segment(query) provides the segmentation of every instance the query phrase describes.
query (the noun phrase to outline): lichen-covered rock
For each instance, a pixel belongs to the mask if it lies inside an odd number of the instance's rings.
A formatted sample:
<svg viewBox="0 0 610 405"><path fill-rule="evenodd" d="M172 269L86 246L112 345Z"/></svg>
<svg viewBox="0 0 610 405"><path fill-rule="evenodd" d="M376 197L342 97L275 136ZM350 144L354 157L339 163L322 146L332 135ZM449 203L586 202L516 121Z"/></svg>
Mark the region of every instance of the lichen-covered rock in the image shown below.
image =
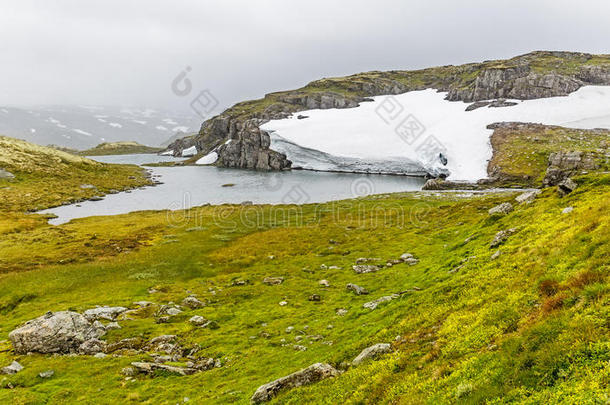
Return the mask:
<svg viewBox="0 0 610 405"><path fill-rule="evenodd" d="M62 311L58 312L49 312L42 316L33 320L27 322L22 326L9 334L9 338L12 343L16 353L24 354L29 352L48 353L70 353L77 352L82 343L91 339L96 339L102 336L105 331L95 327L82 315L75 312L67 311Z"/></svg>
<svg viewBox="0 0 610 405"><path fill-rule="evenodd" d="M263 283L267 285L278 285L283 283L284 282L284 278L282 277L266 277L263 279Z"/></svg>
<svg viewBox="0 0 610 405"><path fill-rule="evenodd" d="M517 196L515 199L517 202L522 203L529 204L535 200L536 196L540 194L541 190L537 189L525 192Z"/></svg>
<svg viewBox="0 0 610 405"><path fill-rule="evenodd" d="M577 183L570 178L564 180L558 184L558 190L560 194L560 195L564 196L572 192L578 187Z"/></svg>
<svg viewBox="0 0 610 405"><path fill-rule="evenodd" d="M255 404L268 401L282 391L289 389L311 384L315 383L324 379L337 376L339 373L335 368L328 364L320 363L315 364L284 377L263 385L259 387L251 398L251 402Z"/></svg>
<svg viewBox="0 0 610 405"><path fill-rule="evenodd" d="M128 310L128 308L118 306L114 307L100 306L95 308L86 310L83 314L86 319L91 322L102 319L112 321L116 320L117 316L124 312Z"/></svg>
<svg viewBox="0 0 610 405"><path fill-rule="evenodd" d="M362 287L352 283L348 283L346 287L347 290L350 291L354 292L357 295L366 295L370 293L366 290L366 289Z"/></svg>
<svg viewBox="0 0 610 405"><path fill-rule="evenodd" d="M195 374L198 370L194 368L184 367L175 366L157 363L147 362L132 362L131 365L136 368L140 372L150 374L157 370L161 370L167 372L177 374L182 376Z"/></svg>
<svg viewBox="0 0 610 405"><path fill-rule="evenodd" d="M191 309L196 309L205 307L206 304L194 296L188 296L182 301L182 305L183 305Z"/></svg>
<svg viewBox="0 0 610 405"><path fill-rule="evenodd" d="M363 308L373 310L377 308L380 304L388 302L394 299L401 297L397 294L391 294L393 295L383 296L377 299L363 304Z"/></svg>
<svg viewBox="0 0 610 405"><path fill-rule="evenodd" d="M11 364L0 369L0 374L5 374L10 375L15 374L19 372L24 368L21 364L14 360Z"/></svg>
<svg viewBox="0 0 610 405"><path fill-rule="evenodd" d="M363 274L367 273L376 272L381 269L379 268L381 267L374 265L356 265L352 266L353 270L358 274Z"/></svg>
<svg viewBox="0 0 610 405"><path fill-rule="evenodd" d="M497 247L505 242L510 236L511 235L516 232L516 228L509 228L511 229L499 231L494 237L494 238L490 244L490 248L494 248Z"/></svg>
<svg viewBox="0 0 610 405"><path fill-rule="evenodd" d="M365 349L352 361L352 365L358 365L365 361L369 359L373 359L379 356L379 355L391 352L391 345L387 343L380 343L371 346Z"/></svg>
<svg viewBox="0 0 610 405"><path fill-rule="evenodd" d="M513 206L509 202L505 202L492 208L488 211L489 215L506 215L513 211Z"/></svg>
<svg viewBox="0 0 610 405"><path fill-rule="evenodd" d="M103 353L106 348L106 343L103 341L96 338L92 338L84 342L79 346L78 351L79 354L88 355L94 355L98 353Z"/></svg>

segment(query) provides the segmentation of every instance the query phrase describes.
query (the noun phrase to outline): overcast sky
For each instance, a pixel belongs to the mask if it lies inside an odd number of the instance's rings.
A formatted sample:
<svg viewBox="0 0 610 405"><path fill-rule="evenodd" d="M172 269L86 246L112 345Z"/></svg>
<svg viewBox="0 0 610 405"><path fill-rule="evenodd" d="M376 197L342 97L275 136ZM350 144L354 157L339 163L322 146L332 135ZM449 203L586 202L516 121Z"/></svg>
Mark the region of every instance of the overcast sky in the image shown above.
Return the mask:
<svg viewBox="0 0 610 405"><path fill-rule="evenodd" d="M224 107L241 100L261 97L268 92L299 87L312 80L370 70L408 69L509 57L539 49L584 51L595 53L610 53L610 3L606 0L491 1L487 0L424 0L420 1L398 0L293 1L285 0L141 0L2 0L0 7L0 105L71 104L126 105L189 111L189 100L202 89L209 89ZM186 96L178 96L171 91L172 80L188 66L192 68L188 76L194 90Z"/></svg>

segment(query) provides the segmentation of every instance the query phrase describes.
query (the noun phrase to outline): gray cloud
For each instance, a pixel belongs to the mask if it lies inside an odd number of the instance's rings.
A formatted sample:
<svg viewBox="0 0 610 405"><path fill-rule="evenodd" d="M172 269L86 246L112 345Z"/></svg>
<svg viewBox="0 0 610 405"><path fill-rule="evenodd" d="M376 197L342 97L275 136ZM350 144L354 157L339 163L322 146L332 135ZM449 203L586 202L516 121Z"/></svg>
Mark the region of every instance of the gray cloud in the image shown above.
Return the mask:
<svg viewBox="0 0 610 405"><path fill-rule="evenodd" d="M174 95L170 89L171 80L187 66L193 67L189 76L196 90L209 88L224 107L241 100L261 97L267 92L299 87L316 78L349 74L369 70L407 69L508 57L538 49L569 50L608 54L610 4L606 1L583 0L576 3L563 0L521 1L436 0L416 1L382 0L319 1L295 2L276 0L170 1L100 0L15 0L3 2L0 20L0 105L70 104L133 105L188 110L188 100Z"/></svg>

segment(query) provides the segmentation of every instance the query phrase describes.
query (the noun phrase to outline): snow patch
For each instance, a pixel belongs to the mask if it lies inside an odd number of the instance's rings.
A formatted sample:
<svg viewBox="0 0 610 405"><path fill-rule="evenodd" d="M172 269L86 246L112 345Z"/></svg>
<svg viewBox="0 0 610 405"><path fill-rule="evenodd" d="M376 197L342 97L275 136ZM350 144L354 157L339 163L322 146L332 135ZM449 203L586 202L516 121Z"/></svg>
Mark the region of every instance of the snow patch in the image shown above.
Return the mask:
<svg viewBox="0 0 610 405"><path fill-rule="evenodd" d="M163 152L162 152L158 155L163 156L173 156L174 151L172 150L168 150Z"/></svg>
<svg viewBox="0 0 610 405"><path fill-rule="evenodd" d="M282 150L290 160L296 159L304 167L318 167L322 170L335 170L338 164L333 159L343 159L343 169L368 167L366 171L370 170L381 172L388 169L387 165L398 173L409 174L402 171L413 163L430 171L449 170L451 179L472 181L487 177L486 167L492 153L489 141L492 131L485 128L489 123L511 121L528 122L567 126L584 129L597 127L610 128L610 116L607 111L610 100L610 86L585 86L568 96L523 101L514 106L499 108L481 108L471 111L464 111L469 103L448 101L444 99L447 94L431 89L410 92L394 96L378 96L356 108L302 111L298 113L309 116L307 120L298 120L297 114L285 119L268 121L260 129L272 132L272 150L281 143L286 149ZM431 156L426 153L430 145L439 146ZM442 164L438 150L442 152L447 161L446 167ZM312 151L316 152L321 162L306 154ZM403 162L409 162L404 168L396 164Z"/></svg>
<svg viewBox="0 0 610 405"><path fill-rule="evenodd" d="M212 164L216 162L218 158L218 154L214 151L213 151L199 159L196 162L197 165L203 165Z"/></svg>
<svg viewBox="0 0 610 405"><path fill-rule="evenodd" d="M188 157L193 156L197 154L197 150L196 146L192 146L192 147L185 149L182 152L182 157Z"/></svg>

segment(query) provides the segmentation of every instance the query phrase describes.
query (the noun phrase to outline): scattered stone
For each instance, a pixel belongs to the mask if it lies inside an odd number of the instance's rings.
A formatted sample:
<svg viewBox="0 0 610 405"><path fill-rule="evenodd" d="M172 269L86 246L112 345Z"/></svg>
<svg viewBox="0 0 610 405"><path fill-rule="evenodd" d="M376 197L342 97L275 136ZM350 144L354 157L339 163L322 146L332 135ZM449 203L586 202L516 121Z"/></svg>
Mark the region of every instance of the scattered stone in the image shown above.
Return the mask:
<svg viewBox="0 0 610 405"><path fill-rule="evenodd" d="M102 352L104 352L106 347L106 343L96 338L92 338L84 342L80 345L78 350L79 354L88 355L93 355Z"/></svg>
<svg viewBox="0 0 610 405"><path fill-rule="evenodd" d="M243 286L250 283L249 282L248 280L236 279L238 280L234 280L231 284L233 286Z"/></svg>
<svg viewBox="0 0 610 405"><path fill-rule="evenodd" d="M391 352L391 345L387 343L380 343L369 347L365 349L352 361L352 365L358 365L367 360L377 358L379 355Z"/></svg>
<svg viewBox="0 0 610 405"><path fill-rule="evenodd" d="M516 197L515 200L519 203L523 203L528 204L532 203L535 199L541 192L541 190L537 189L536 190L528 191L521 194Z"/></svg>
<svg viewBox="0 0 610 405"><path fill-rule="evenodd" d="M383 303L388 302L394 299L399 298L399 294L394 294L387 296L383 296L373 301L368 302L364 304L363 303L363 308L373 310L377 308L379 304Z"/></svg>
<svg viewBox="0 0 610 405"><path fill-rule="evenodd" d="M492 208L488 211L490 216L491 215L506 215L513 211L513 205L508 202L506 202Z"/></svg>
<svg viewBox="0 0 610 405"><path fill-rule="evenodd" d="M283 283L284 282L284 278L282 277L266 277L263 279L263 283L267 285L279 285Z"/></svg>
<svg viewBox="0 0 610 405"><path fill-rule="evenodd" d="M156 318L155 321L158 324L168 323L170 319L170 317L168 316L163 316Z"/></svg>
<svg viewBox="0 0 610 405"><path fill-rule="evenodd" d="M240 205L245 206L249 206L253 205L253 202L248 200L241 202Z"/></svg>
<svg viewBox="0 0 610 405"><path fill-rule="evenodd" d="M567 178L559 183L558 186L558 191L561 196L564 196L574 191L578 186L571 178Z"/></svg>
<svg viewBox="0 0 610 405"><path fill-rule="evenodd" d="M192 316L189 320L190 323L196 326L201 326L207 323L208 321L207 319L202 316L198 315Z"/></svg>
<svg viewBox="0 0 610 405"><path fill-rule="evenodd" d="M403 260L401 259L391 259L387 261L386 264L387 267L391 267L395 265L403 263Z"/></svg>
<svg viewBox="0 0 610 405"><path fill-rule="evenodd" d="M176 335L161 335L152 339L144 348L146 351L170 354L178 353L182 351L181 347L176 341L177 338Z"/></svg>
<svg viewBox="0 0 610 405"><path fill-rule="evenodd" d="M317 294L313 294L307 299L310 301L317 302L321 301L321 296Z"/></svg>
<svg viewBox="0 0 610 405"><path fill-rule="evenodd" d="M318 282L319 285L323 287L329 287L330 285L329 281L324 279Z"/></svg>
<svg viewBox="0 0 610 405"><path fill-rule="evenodd" d="M312 384L320 381L324 379L337 376L339 372L329 364L317 363L306 368L266 384L259 387L251 398L251 402L255 404L268 401L282 391L289 389Z"/></svg>
<svg viewBox="0 0 610 405"><path fill-rule="evenodd" d="M294 327L292 326L290 326L286 328L285 331L287 333L291 333L294 329Z"/></svg>
<svg viewBox="0 0 610 405"><path fill-rule="evenodd" d="M182 305L183 305L191 309L196 309L205 307L206 304L198 299L194 296L193 297L192 295L187 297L182 301Z"/></svg>
<svg viewBox="0 0 610 405"><path fill-rule="evenodd" d="M282 301L278 303L280 304L278 305L283 306L285 306L289 303L286 301Z"/></svg>
<svg viewBox="0 0 610 405"><path fill-rule="evenodd" d="M98 358L105 358L107 355L104 353L100 352L95 354L94 353L93 357Z"/></svg>
<svg viewBox="0 0 610 405"><path fill-rule="evenodd" d="M109 322L105 327L106 330L112 330L121 329L121 326L117 323L119 322Z"/></svg>
<svg viewBox="0 0 610 405"><path fill-rule="evenodd" d="M87 340L99 338L106 332L94 327L83 315L70 311L61 311L56 313L49 312L42 316L33 320L28 321L21 327L11 332L9 336L16 353L23 354L30 352L47 353L69 353L76 352L81 344Z"/></svg>
<svg viewBox="0 0 610 405"><path fill-rule="evenodd" d="M339 308L341 309L337 309L336 314L338 316L345 316L348 312L348 310L347 309Z"/></svg>
<svg viewBox="0 0 610 405"><path fill-rule="evenodd" d="M567 207L562 210L562 214L568 214L572 212L574 208L571 206L569 207Z"/></svg>
<svg viewBox="0 0 610 405"><path fill-rule="evenodd" d="M419 260L414 258L409 258L402 261L410 266L411 266L415 265L419 263Z"/></svg>
<svg viewBox="0 0 610 405"><path fill-rule="evenodd" d="M400 256L400 260L404 261L411 258L415 258L414 257L412 254L408 253L405 253Z"/></svg>
<svg viewBox="0 0 610 405"><path fill-rule="evenodd" d="M366 289L355 284L349 283L348 283L346 287L347 290L350 291L354 292L357 295L366 295L370 293L366 290Z"/></svg>
<svg viewBox="0 0 610 405"><path fill-rule="evenodd" d="M367 273L376 272L380 270L380 267L375 265L356 265L352 266L353 270L358 274L363 274Z"/></svg>
<svg viewBox="0 0 610 405"><path fill-rule="evenodd" d="M15 374L19 372L24 368L21 364L14 360L11 364L0 369L0 374L6 374L10 375Z"/></svg>
<svg viewBox="0 0 610 405"><path fill-rule="evenodd" d="M509 228L511 229L499 231L495 236L490 245L490 248L495 248L504 243L509 237L511 235L516 232L516 228Z"/></svg>
<svg viewBox="0 0 610 405"><path fill-rule="evenodd" d="M329 268L327 269L332 270L340 270L343 268L335 265L332 265L327 267Z"/></svg>
<svg viewBox="0 0 610 405"><path fill-rule="evenodd" d="M117 316L124 312L128 310L128 308L118 306L116 307L101 306L95 308L86 310L83 314L86 319L91 322L102 319L110 321L116 320Z"/></svg>
<svg viewBox="0 0 610 405"><path fill-rule="evenodd" d="M500 257L501 253L501 252L502 251L498 250L491 256L491 260L495 260Z"/></svg>
<svg viewBox="0 0 610 405"><path fill-rule="evenodd" d="M151 374L157 370L162 370L168 372L173 373L184 376L187 375L191 375L197 372L198 370L194 368L182 367L168 365L149 362L133 362L130 364L139 371L147 374Z"/></svg>
<svg viewBox="0 0 610 405"><path fill-rule="evenodd" d="M49 378L53 376L54 374L54 370L48 370L43 372L42 372L37 375L41 378Z"/></svg>
<svg viewBox="0 0 610 405"><path fill-rule="evenodd" d="M136 370L132 367L125 367L121 370L121 374L122 374L129 377L133 376L136 374Z"/></svg>
<svg viewBox="0 0 610 405"><path fill-rule="evenodd" d="M166 309L165 313L170 316L174 316L179 314L183 312L183 311L176 307L171 307L167 309Z"/></svg>
<svg viewBox="0 0 610 405"><path fill-rule="evenodd" d="M295 350L302 351L306 351L307 349L307 347L302 345L293 345L293 347Z"/></svg>

